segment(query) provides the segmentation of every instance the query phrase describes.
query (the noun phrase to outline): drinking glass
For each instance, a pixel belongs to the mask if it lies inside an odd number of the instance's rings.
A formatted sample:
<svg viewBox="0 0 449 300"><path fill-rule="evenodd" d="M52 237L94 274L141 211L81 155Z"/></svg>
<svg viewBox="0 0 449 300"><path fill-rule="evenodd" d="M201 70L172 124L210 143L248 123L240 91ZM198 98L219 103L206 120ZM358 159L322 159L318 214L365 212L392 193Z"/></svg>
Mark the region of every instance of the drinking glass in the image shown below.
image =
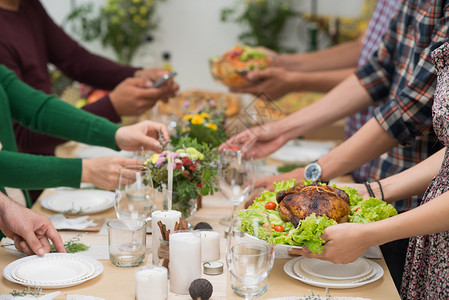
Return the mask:
<svg viewBox="0 0 449 300"><path fill-rule="evenodd" d="M151 214L155 208L155 196L151 174L144 166L136 165L131 165L120 168L115 195L115 209L118 220L143 220L147 222L151 220Z"/></svg>
<svg viewBox="0 0 449 300"><path fill-rule="evenodd" d="M219 172L218 181L219 188L226 198L231 201L234 206L234 211L242 201L243 202L247 198L254 188L255 180L255 167L254 162L250 156L247 160L243 158L243 153L240 147L232 146L224 148L220 154ZM223 225L229 225L230 218L227 218L220 221Z"/></svg>
<svg viewBox="0 0 449 300"><path fill-rule="evenodd" d="M237 210L233 212L227 238L226 262L232 278L231 287L236 294L243 296L247 299L251 299L256 296L254 293L257 289L258 296L266 291L268 284L265 287L263 291L260 291L259 284L263 281L267 281L268 275L272 268L274 259L274 252L273 239L268 212L257 210Z"/></svg>

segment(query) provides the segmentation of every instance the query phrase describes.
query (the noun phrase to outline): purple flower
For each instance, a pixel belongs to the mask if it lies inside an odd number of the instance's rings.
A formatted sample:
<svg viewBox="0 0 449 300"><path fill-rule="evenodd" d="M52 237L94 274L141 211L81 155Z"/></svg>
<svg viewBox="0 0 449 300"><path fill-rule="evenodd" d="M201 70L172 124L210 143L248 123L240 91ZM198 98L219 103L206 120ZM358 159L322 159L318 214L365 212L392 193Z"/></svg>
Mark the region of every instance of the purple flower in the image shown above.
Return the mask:
<svg viewBox="0 0 449 300"><path fill-rule="evenodd" d="M201 104L197 106L197 112L199 112L205 107L203 106L205 105Z"/></svg>
<svg viewBox="0 0 449 300"><path fill-rule="evenodd" d="M173 165L173 169L176 169L176 163L171 164ZM166 168L168 170L169 163L168 165L167 163Z"/></svg>
<svg viewBox="0 0 449 300"><path fill-rule="evenodd" d="M171 155L172 158L174 159L178 157L179 157L180 153L174 152L172 152Z"/></svg>
<svg viewBox="0 0 449 300"><path fill-rule="evenodd" d="M186 108L190 105L190 101L188 100L187 100L182 104L182 108Z"/></svg>
<svg viewBox="0 0 449 300"><path fill-rule="evenodd" d="M212 106L216 106L216 102L212 99L209 101L209 105Z"/></svg>
<svg viewBox="0 0 449 300"><path fill-rule="evenodd" d="M156 161L156 165L159 166L166 161L166 158L164 157L158 157L160 158Z"/></svg>

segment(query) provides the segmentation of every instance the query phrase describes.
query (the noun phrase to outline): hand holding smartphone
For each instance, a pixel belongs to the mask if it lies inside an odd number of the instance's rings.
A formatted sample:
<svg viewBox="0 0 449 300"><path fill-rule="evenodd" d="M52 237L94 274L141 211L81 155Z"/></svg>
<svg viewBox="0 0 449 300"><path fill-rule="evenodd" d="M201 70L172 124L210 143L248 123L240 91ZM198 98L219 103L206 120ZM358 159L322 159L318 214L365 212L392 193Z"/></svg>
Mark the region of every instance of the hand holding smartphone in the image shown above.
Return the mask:
<svg viewBox="0 0 449 300"><path fill-rule="evenodd" d="M177 74L176 72L172 72L164 75L153 84L154 85L149 88L157 88L161 86L168 80L176 76Z"/></svg>

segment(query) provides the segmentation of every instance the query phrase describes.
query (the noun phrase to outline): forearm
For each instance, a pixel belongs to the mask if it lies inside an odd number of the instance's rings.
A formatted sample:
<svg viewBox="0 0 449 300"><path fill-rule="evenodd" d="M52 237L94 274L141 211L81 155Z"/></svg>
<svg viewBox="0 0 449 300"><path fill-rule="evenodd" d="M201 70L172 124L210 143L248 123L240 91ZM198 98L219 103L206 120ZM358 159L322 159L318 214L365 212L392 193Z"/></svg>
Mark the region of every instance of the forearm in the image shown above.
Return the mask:
<svg viewBox="0 0 449 300"><path fill-rule="evenodd" d="M323 126L329 125L343 118L361 110L367 107L373 103L369 95L361 85L355 75L352 75L340 84L318 101L296 112L281 120L276 122L272 125L275 130L289 139L295 138L307 133L310 131Z"/></svg>
<svg viewBox="0 0 449 300"><path fill-rule="evenodd" d="M301 73L297 72L297 74L292 76L292 91L308 91L326 93L333 89L339 84L349 77L355 70L355 68L344 68L346 69L329 70L313 72Z"/></svg>
<svg viewBox="0 0 449 300"><path fill-rule="evenodd" d="M449 230L449 218L447 218L449 211L449 192L447 192L416 208L393 217L380 221L367 224L366 236L370 239L372 245L376 245L383 244L390 241L416 236L424 235L447 231Z"/></svg>
<svg viewBox="0 0 449 300"><path fill-rule="evenodd" d="M78 109L52 96L47 95L30 87L21 81L10 71L3 68L0 74L0 79L6 93L9 103L13 119L22 125L32 130L58 137L112 148L116 149L115 142L115 133L119 126L99 117L93 115Z"/></svg>
<svg viewBox="0 0 449 300"><path fill-rule="evenodd" d="M433 155L415 166L400 173L381 180L380 182L384 196L385 201L390 203L399 200L415 195L424 193L434 176L437 175L441 167L446 149L445 147ZM375 195L381 195L380 189L378 184L371 184Z"/></svg>
<svg viewBox="0 0 449 300"><path fill-rule="evenodd" d="M383 154L383 153L397 145L397 141L382 129L379 123L373 118L350 138L335 148L330 152L318 160L318 162L322 168L322 180L327 181L338 176L343 175Z"/></svg>
<svg viewBox="0 0 449 300"><path fill-rule="evenodd" d="M76 159L60 158L45 156L40 156L13 152L2 150L0 153L0 163L2 167L0 171L0 178L1 186L6 186L15 188L30 189L41 189L51 187L63 186L74 187L79 187L81 181L82 165L81 159Z"/></svg>
<svg viewBox="0 0 449 300"><path fill-rule="evenodd" d="M359 39L328 48L320 51L307 53L278 55L277 64L278 65L288 70L297 71L317 71L350 68L356 67L360 53L361 47L361 39Z"/></svg>
<svg viewBox="0 0 449 300"><path fill-rule="evenodd" d="M3 216L6 212L8 209L9 204L10 206L10 201L11 201L6 195L1 192L0 193L0 216Z"/></svg>

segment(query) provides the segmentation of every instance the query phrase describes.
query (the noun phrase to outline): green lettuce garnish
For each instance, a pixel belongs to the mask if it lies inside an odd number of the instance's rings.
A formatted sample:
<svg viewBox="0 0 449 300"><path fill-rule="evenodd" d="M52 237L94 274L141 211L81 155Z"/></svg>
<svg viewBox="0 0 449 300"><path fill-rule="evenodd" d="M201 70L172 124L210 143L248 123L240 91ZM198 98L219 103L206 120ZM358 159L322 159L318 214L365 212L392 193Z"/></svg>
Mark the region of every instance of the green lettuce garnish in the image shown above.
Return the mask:
<svg viewBox="0 0 449 300"><path fill-rule="evenodd" d="M349 217L350 222L357 223L367 223L382 220L387 218L391 216L397 215L397 211L392 205L378 199L374 198L370 198L365 200L359 201L355 206L351 206L351 211L352 213Z"/></svg>
<svg viewBox="0 0 449 300"><path fill-rule="evenodd" d="M267 228L263 226L265 223L265 215L261 213L263 211L259 210L247 209L249 210L238 211L238 214L242 219L240 227L240 230L258 238L262 240L269 241L269 233L272 228Z"/></svg>
<svg viewBox="0 0 449 300"><path fill-rule="evenodd" d="M323 252L324 246L325 241L320 237L323 233L325 228L338 224L335 220L329 218L325 215L317 217L314 212L299 223L299 225L296 229L292 230L289 234L295 245L304 245L314 254Z"/></svg>

